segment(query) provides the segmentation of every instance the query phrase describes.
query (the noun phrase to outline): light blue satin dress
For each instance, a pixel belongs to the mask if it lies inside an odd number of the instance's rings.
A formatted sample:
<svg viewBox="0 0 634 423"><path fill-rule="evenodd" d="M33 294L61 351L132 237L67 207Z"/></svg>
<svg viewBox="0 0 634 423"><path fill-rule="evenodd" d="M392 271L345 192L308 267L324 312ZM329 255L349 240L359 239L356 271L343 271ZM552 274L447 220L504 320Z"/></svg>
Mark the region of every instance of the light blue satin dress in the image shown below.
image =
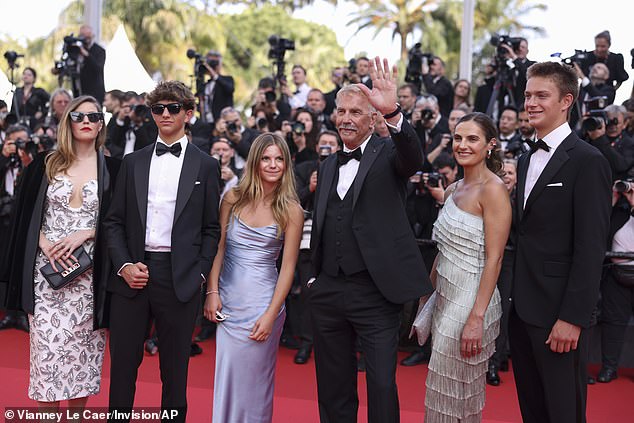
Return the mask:
<svg viewBox="0 0 634 423"><path fill-rule="evenodd" d="M275 321L272 333L265 342L253 341L248 337L257 320L266 310L273 296L278 277L276 262L283 244L283 237L277 238L277 225L262 227L250 227L234 216L227 229L224 261L219 282L219 290L223 308L222 312L228 316L224 322L218 324L217 332L213 414L213 423L267 423L272 421L275 368L279 342L285 318L283 307Z"/></svg>

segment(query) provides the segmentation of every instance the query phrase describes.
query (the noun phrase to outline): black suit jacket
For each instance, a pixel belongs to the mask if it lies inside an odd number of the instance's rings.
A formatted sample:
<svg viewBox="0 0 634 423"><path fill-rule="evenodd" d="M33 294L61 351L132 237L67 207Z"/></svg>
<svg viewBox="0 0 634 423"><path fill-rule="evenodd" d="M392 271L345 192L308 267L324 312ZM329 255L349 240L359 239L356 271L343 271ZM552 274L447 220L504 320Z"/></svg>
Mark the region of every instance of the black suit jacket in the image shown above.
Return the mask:
<svg viewBox="0 0 634 423"><path fill-rule="evenodd" d="M83 59L83 63L80 70L80 78L82 95L90 95L94 97L102 104L105 96L104 68L106 57L106 52L104 48L95 43L94 42L89 51L89 55Z"/></svg>
<svg viewBox="0 0 634 423"><path fill-rule="evenodd" d="M50 98L49 94L44 89L37 87L33 87L32 92L28 100L24 103L24 90L22 86L16 89L14 96L14 100L11 106L11 113L18 115L15 111L19 112L20 117L27 116L34 117L37 112L41 112L43 117L39 120L43 120L48 110L47 105ZM34 127L35 121L31 122L31 127Z"/></svg>
<svg viewBox="0 0 634 423"><path fill-rule="evenodd" d="M401 132L389 138L380 138L373 134L365 148L354 183L350 188L353 192L352 228L368 271L377 287L388 301L401 304L431 292L432 288L405 211L406 181L418 168L422 160L419 142L412 127L404 119ZM316 275L320 275L322 260L322 235L328 198L338 170L336 154L322 162L319 172L318 184L316 192L311 239L312 260Z"/></svg>
<svg viewBox="0 0 634 423"><path fill-rule="evenodd" d="M129 118L125 118L124 125L120 126L116 121L110 128L108 134L109 138L107 141L106 146L110 152L111 156L119 159L123 159L123 154L125 150L127 132L130 128L130 122ZM134 152L156 142L158 134L158 130L155 123L152 118L148 118L142 125L134 130L135 139Z"/></svg>
<svg viewBox="0 0 634 423"><path fill-rule="evenodd" d="M215 85L213 91L213 96L211 102L211 110L215 123L219 119L222 109L229 106L233 106L234 80L231 76L225 76L219 75L215 82Z"/></svg>
<svg viewBox="0 0 634 423"><path fill-rule="evenodd" d="M18 186L12 219L12 232L8 242L10 246L0 276L0 280L8 283L6 302L7 308L21 310L31 314L34 310L34 269L39 243L39 238L46 199L46 195L49 184L45 172L45 158L49 153L40 153L25 170ZM109 306L107 304L106 285L112 272L111 264L101 224L109 208L120 161L98 153L98 183L99 211L95 234L95 247L93 256L94 322L94 329L107 326Z"/></svg>
<svg viewBox="0 0 634 423"><path fill-rule="evenodd" d="M182 302L187 302L198 292L203 281L201 274L206 277L209 273L217 248L220 231L218 217L220 169L217 160L202 152L194 145L189 144L184 152L185 156L179 182L172 233L171 253L172 277L176 297ZM150 164L156 146L153 144L124 157L111 207L104 222L109 250L112 258L113 266L116 272L126 263L144 262L147 204ZM134 297L139 291L129 287L123 278L113 274L108 285L108 290L127 297Z"/></svg>
<svg viewBox="0 0 634 423"><path fill-rule="evenodd" d="M608 231L611 203L611 182L609 165L598 150L571 133L557 149L538 179L524 207L523 206L526 179L530 157L528 153L521 156L518 163L517 210L518 220L516 230L517 236L513 291L513 304L520 318L526 323L548 329L559 319L583 327L589 327L591 314L597 300ZM562 184L559 186L547 186L550 184Z"/></svg>

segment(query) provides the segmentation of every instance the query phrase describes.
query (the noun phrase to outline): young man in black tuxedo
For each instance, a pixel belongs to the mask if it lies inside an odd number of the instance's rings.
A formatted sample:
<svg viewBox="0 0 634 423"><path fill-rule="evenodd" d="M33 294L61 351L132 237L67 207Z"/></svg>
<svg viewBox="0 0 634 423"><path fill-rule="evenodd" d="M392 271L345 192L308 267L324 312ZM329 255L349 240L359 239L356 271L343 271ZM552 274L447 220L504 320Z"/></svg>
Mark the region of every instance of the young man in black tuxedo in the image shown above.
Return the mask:
<svg viewBox="0 0 634 423"><path fill-rule="evenodd" d="M578 80L574 69L552 62L534 64L529 68L525 99L530 124L535 128L537 141L532 144L531 151L521 156L518 164L516 250L511 312L509 325L511 352L520 407L524 423L585 423L587 334L584 329L589 326L592 311L597 301L608 232L611 201L611 178L609 164L597 149L577 137L568 124L569 111L578 93Z"/></svg>
<svg viewBox="0 0 634 423"><path fill-rule="evenodd" d="M337 93L336 124L344 145L344 150L330 156L320 165L315 201L311 238L312 257L316 278L308 287L313 329L320 415L322 423L349 423L357 421L358 404L355 341L359 340L366 359L368 390L368 422L373 423L393 423L399 421L398 397L395 377L400 313L403 304L431 292L432 288L405 211L406 182L422 164L422 155L419 142L413 129L403 117L396 96L396 67L391 72L386 59L382 64L377 56L376 69L371 62L372 91L363 84L346 85ZM377 112L383 114L391 133L391 138L380 138L373 134Z"/></svg>
<svg viewBox="0 0 634 423"><path fill-rule="evenodd" d="M186 394L187 374L192 334L200 302L201 285L205 281L216 253L220 230L218 220L219 190L219 166L217 161L188 142L184 132L185 124L194 112L195 98L188 88L179 81L160 82L148 96L148 102L159 132L157 142L126 156L123 160L112 202L105 224L109 251L117 273L109 282L108 289L111 293L110 334L111 378L109 403L111 410L129 411L133 407L137 370L143 359L143 347L150 325L154 321L160 347L159 363L163 385L161 408L178 411L178 416L171 421L184 422L187 407Z"/></svg>

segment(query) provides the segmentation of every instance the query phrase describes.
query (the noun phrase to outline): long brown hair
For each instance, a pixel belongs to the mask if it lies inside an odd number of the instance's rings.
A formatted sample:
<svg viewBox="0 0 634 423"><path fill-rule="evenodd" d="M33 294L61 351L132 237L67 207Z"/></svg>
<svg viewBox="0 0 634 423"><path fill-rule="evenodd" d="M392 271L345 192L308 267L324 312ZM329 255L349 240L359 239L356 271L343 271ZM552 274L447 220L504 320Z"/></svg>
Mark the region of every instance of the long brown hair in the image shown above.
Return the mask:
<svg viewBox="0 0 634 423"><path fill-rule="evenodd" d="M232 207L232 216L238 216L246 207L263 199L264 193L260 172L260 163L265 150L270 146L276 146L281 150L285 165L285 169L280 180L273 193L271 208L274 219L278 225L278 238L288 225L291 205L299 203L295 187L295 177L289 149L285 140L276 134L270 133L264 133L257 137L250 148L243 174L238 184L233 190L237 200Z"/></svg>
<svg viewBox="0 0 634 423"><path fill-rule="evenodd" d="M80 96L71 101L63 113L58 126L57 135L57 149L51 153L46 158L46 175L50 184L54 180L56 175L66 172L76 160L76 156L71 126L70 113L76 110L82 104L88 102L94 104L98 112L102 110L98 101L93 96ZM106 136L106 125L103 123L95 141L95 150L98 151L104 145Z"/></svg>
<svg viewBox="0 0 634 423"><path fill-rule="evenodd" d="M466 115L461 118L456 125L456 127L464 122L472 121L484 132L485 140L488 144L492 139L498 140L498 131L492 119L486 114L478 112L474 112ZM485 162L489 170L501 177L503 176L503 164L500 153L500 147L496 141L490 155L487 155Z"/></svg>

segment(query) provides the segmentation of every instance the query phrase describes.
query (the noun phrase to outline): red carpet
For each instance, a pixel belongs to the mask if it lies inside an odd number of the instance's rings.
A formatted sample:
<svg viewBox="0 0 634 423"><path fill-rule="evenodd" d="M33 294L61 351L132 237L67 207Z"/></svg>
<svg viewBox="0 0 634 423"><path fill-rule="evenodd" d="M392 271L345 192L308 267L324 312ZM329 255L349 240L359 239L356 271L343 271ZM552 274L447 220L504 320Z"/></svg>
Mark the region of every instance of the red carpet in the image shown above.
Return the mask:
<svg viewBox="0 0 634 423"><path fill-rule="evenodd" d="M306 365L294 365L293 360L294 352L281 347L278 361L275 394L274 423L318 423L317 397L313 361ZM0 331L0 405L4 407L35 406L27 397L28 375L28 334L11 329ZM587 415L589 423L611 423L634 422L634 369L621 369L617 380L609 384L597 384L589 387ZM211 422L214 356L214 341L202 342L203 354L192 358L190 362L188 396L189 406L188 423ZM397 375L399 390L402 423L419 423L423 421L426 366L406 367L399 366ZM503 381L499 387L487 387L487 404L484 411L484 423L521 422L514 385L512 372L500 373ZM146 356L139 371L136 406L159 406L161 388L158 369L158 357ZM106 354L101 393L89 400L88 407L107 407L109 379L109 358ZM365 377L361 372L359 381L360 403L359 423L366 422ZM596 373L597 367L590 369Z"/></svg>

